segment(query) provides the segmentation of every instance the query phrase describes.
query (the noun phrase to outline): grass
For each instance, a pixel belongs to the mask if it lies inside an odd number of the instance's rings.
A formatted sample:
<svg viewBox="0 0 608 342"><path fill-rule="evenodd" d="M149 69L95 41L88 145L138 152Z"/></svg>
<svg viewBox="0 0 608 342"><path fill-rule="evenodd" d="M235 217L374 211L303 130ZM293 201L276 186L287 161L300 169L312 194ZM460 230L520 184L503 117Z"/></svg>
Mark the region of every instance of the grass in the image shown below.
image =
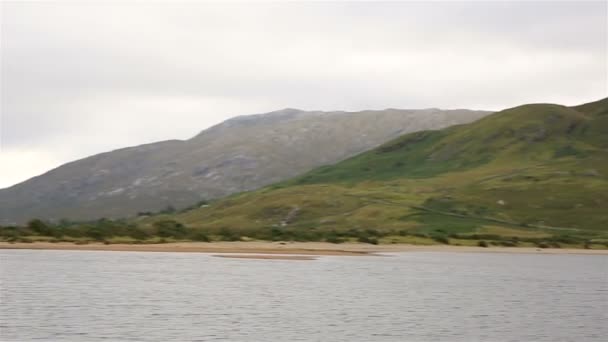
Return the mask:
<svg viewBox="0 0 608 342"><path fill-rule="evenodd" d="M560 236L565 232L587 238L607 238L608 214L604 209L608 204L608 140L604 138L608 129L608 116L594 114L605 112L608 102L603 100L598 103L579 107L540 104L517 107L491 115L471 124L452 127L439 131L424 131L406 135L377 148L334 165L322 167L296 178L257 191L241 194L213 204L203 210L193 210L174 217L185 224L211 230L227 227L242 231L267 229L280 226L289 212L298 207L298 215L290 218L289 227L314 230L376 229L386 234L379 242L406 241L431 244L439 236L472 234L527 238L548 238ZM410 235L394 237L392 232L405 232ZM458 243L470 243L459 238Z"/></svg>
<svg viewBox="0 0 608 342"><path fill-rule="evenodd" d="M545 104L526 105L499 112L467 125L454 126L440 131L424 131L406 135L372 150L331 166L321 167L296 178L255 191L235 195L211 203L205 209L197 208L183 212L136 219L137 227L154 236L156 221L174 220L212 240L249 238L253 239L311 241L354 241L374 238L380 243L449 244L476 245L480 241L490 244L516 244L520 246L590 246L594 248L608 246L608 154L608 98L595 103L574 107Z"/></svg>
<svg viewBox="0 0 608 342"><path fill-rule="evenodd" d="M403 244L422 245L435 245L439 243L431 238L422 237L418 236L407 236L391 235L382 238L378 241L382 244L394 244L399 243Z"/></svg>
<svg viewBox="0 0 608 342"><path fill-rule="evenodd" d="M552 236L550 233L540 231L536 231L528 229L515 229L506 227L496 226L485 226L478 229L475 233L480 234L498 235L504 237L519 237L540 238L544 238Z"/></svg>

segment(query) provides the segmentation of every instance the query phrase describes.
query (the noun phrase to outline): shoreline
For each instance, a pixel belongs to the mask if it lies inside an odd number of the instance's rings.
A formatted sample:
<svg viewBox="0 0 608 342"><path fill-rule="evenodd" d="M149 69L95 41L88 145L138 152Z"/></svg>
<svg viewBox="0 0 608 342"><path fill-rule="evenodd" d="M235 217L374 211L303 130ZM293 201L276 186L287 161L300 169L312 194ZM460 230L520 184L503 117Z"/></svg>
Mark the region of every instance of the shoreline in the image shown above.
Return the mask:
<svg viewBox="0 0 608 342"><path fill-rule="evenodd" d="M183 242L159 244L111 244L93 243L81 245L70 243L52 243L46 242L16 243L0 242L0 249L39 250L116 251L151 252L209 253L216 254L248 254L326 256L377 256L383 253L431 252L497 253L534 254L573 254L596 255L608 255L608 249L601 250L597 249L537 248L533 247L494 247L461 246L441 245L412 245L402 244L376 245L352 243L334 244L323 242L275 242L256 241L252 242Z"/></svg>

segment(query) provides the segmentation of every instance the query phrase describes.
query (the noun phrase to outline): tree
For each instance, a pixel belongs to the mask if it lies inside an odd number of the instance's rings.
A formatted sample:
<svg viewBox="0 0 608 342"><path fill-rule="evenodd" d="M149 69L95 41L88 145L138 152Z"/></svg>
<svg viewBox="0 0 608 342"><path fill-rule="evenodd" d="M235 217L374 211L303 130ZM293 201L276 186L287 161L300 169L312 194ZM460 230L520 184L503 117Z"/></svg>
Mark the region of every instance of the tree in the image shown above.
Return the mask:
<svg viewBox="0 0 608 342"><path fill-rule="evenodd" d="M38 235L48 236L52 236L53 234L53 228L46 224L46 223L39 219L34 219L30 221L29 220L27 227L33 232Z"/></svg>
<svg viewBox="0 0 608 342"><path fill-rule="evenodd" d="M174 220L164 220L153 223L156 229L156 234L162 237L167 237L182 238L186 236L188 232L187 228L182 224Z"/></svg>
<svg viewBox="0 0 608 342"><path fill-rule="evenodd" d="M208 242L212 241L211 240L210 238L204 231L198 230L199 231L194 231L190 236L191 239L195 241Z"/></svg>
<svg viewBox="0 0 608 342"><path fill-rule="evenodd" d="M241 237L239 233L225 227L224 227L219 230L220 239L223 241L240 241Z"/></svg>

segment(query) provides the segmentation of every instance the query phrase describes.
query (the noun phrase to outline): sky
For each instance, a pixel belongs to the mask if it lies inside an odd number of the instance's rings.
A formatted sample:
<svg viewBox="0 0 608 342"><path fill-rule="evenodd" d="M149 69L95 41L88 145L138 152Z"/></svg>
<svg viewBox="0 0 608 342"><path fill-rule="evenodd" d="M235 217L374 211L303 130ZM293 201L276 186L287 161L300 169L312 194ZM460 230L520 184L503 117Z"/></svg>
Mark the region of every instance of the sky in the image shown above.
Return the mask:
<svg viewBox="0 0 608 342"><path fill-rule="evenodd" d="M458 108L498 110L526 103L547 102L574 105L599 99L608 95L608 2L529 2L351 2L254 2L97 2L2 2L0 6L0 186L5 188L68 162L112 149L169 139L188 139L204 129L236 115L263 113L288 107L309 110L354 110L394 108Z"/></svg>

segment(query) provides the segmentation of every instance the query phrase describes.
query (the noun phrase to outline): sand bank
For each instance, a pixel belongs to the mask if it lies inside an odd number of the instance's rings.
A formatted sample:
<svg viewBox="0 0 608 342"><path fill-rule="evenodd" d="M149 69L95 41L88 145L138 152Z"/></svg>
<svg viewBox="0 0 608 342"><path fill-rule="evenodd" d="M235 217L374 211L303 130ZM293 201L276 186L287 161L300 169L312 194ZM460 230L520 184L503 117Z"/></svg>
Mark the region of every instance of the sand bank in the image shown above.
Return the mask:
<svg viewBox="0 0 608 342"><path fill-rule="evenodd" d="M354 256L376 255L384 253L411 252L456 252L479 253L521 253L544 254L599 254L608 255L608 250L602 250L554 248L545 249L524 247L478 247L439 245L426 246L399 244L381 245L360 244L354 243L335 244L320 242L259 242L214 242L210 243L198 242L186 242L159 244L111 244L93 243L81 245L70 243L51 243L47 242L19 243L0 242L0 249L60 250L118 251L159 252L191 252L220 254L227 253L300 255L331 255Z"/></svg>
<svg viewBox="0 0 608 342"><path fill-rule="evenodd" d="M273 255L261 254L263 255L257 254L218 254L212 256L217 257L225 258L248 259L260 259L283 260L313 260L317 259L317 256L307 255Z"/></svg>

